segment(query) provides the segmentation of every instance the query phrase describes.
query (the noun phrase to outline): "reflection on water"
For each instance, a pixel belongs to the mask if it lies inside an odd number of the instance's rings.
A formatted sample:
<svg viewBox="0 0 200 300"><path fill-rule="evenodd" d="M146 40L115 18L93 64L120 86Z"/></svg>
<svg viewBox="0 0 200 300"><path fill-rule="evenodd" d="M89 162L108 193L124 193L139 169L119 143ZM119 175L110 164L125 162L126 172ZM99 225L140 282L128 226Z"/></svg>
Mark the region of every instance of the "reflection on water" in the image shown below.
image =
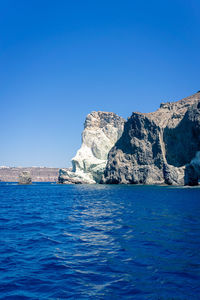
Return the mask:
<svg viewBox="0 0 200 300"><path fill-rule="evenodd" d="M200 292L199 284L200 280L200 189L144 186L96 185L62 185L40 184L28 186L8 185L1 183L0 188L0 219L1 233L0 237L1 281L1 293L4 298L15 299L70 299L115 299L119 296L125 299L198 299Z"/></svg>

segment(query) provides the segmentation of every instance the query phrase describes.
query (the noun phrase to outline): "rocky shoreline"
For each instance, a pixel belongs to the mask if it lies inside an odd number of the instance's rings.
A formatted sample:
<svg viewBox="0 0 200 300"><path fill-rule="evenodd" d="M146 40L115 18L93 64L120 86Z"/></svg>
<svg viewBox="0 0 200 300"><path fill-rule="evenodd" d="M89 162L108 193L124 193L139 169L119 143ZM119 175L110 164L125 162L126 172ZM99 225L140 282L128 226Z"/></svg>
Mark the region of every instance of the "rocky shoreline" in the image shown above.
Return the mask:
<svg viewBox="0 0 200 300"><path fill-rule="evenodd" d="M152 113L137 113L135 111L127 121L113 113L103 112L93 112L86 117L84 129L82 136L82 145L80 149L72 160L72 170L61 169L59 172L58 182L66 184L75 183L95 183L118 184L133 184L188 185L192 186L197 185L200 178L200 92L176 102L161 103L160 108L156 111Z"/></svg>
<svg viewBox="0 0 200 300"><path fill-rule="evenodd" d="M25 182L25 176L20 176L20 174L30 174L31 182L56 182L62 184L133 184L158 185L197 186L200 179L200 92L176 102L161 103L160 107L157 111L150 113L145 113L133 112L127 121L114 113L108 112L94 111L87 115L84 125L84 129L82 133L82 144L72 161L72 168L66 168L62 169L43 167L0 167L0 181L15 182L20 178L21 182Z"/></svg>

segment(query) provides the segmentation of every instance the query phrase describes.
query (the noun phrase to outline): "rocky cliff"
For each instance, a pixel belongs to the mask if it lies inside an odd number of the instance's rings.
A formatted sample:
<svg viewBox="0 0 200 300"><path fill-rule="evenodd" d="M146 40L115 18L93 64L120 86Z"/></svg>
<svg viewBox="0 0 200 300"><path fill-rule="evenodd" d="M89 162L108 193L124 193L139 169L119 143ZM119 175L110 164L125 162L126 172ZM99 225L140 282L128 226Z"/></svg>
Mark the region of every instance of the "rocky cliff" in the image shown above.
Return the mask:
<svg viewBox="0 0 200 300"><path fill-rule="evenodd" d="M67 184L70 183L98 183L102 180L102 176L104 172L107 162L107 157L110 150L115 144L117 140L121 137L123 131L124 125L125 120L113 113L105 112L93 112L88 114L85 121L84 128L82 135L82 143L81 147L77 152L76 156L72 160L72 170L66 169L61 169L59 172L58 182Z"/></svg>
<svg viewBox="0 0 200 300"><path fill-rule="evenodd" d="M103 183L148 184L186 184L193 185L197 184L200 177L200 155L198 151L200 151L200 92L176 102L170 103L162 103L157 111L152 113L133 113L125 124L123 133L121 137L110 151L108 156L108 160L102 181Z"/></svg>

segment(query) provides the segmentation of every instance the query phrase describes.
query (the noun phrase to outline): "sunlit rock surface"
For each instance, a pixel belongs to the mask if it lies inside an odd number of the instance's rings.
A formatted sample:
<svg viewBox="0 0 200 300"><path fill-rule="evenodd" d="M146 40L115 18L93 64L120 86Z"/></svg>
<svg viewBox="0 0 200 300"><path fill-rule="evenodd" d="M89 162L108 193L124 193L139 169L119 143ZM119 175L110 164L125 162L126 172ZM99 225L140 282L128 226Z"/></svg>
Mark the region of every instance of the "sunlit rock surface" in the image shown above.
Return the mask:
<svg viewBox="0 0 200 300"><path fill-rule="evenodd" d="M58 182L60 183L69 184L73 183L77 184L82 183L98 183L101 181L107 162L108 153L115 144L117 140L121 137L123 131L124 125L125 120L113 113L107 112L95 111L89 114L88 114L85 121L84 128L82 135L82 143L81 148L77 151L76 155L72 160L72 170L66 169L61 169L59 172Z"/></svg>
<svg viewBox="0 0 200 300"><path fill-rule="evenodd" d="M158 184L181 185L183 184L196 185L200 177L199 166L199 154L193 159L198 151L200 151L200 92L176 102L162 103L157 111L152 113L133 113L125 124L123 133L121 137L116 143L109 153L107 165L104 174L102 182L106 183L141 184Z"/></svg>

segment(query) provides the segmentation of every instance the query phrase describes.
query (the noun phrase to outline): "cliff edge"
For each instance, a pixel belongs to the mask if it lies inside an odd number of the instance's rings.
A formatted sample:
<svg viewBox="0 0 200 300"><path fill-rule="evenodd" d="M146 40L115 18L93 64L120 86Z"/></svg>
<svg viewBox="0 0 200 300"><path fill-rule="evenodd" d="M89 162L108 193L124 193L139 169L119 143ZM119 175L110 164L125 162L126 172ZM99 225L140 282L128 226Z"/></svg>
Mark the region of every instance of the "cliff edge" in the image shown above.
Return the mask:
<svg viewBox="0 0 200 300"><path fill-rule="evenodd" d="M132 113L132 115L125 124L123 133L121 137L110 151L108 155L108 160L102 181L102 183L144 184L158 184L181 185L185 184L192 185L197 185L200 177L200 155L198 151L200 151L200 92L176 102L161 103L160 107L156 112L150 113Z"/></svg>

